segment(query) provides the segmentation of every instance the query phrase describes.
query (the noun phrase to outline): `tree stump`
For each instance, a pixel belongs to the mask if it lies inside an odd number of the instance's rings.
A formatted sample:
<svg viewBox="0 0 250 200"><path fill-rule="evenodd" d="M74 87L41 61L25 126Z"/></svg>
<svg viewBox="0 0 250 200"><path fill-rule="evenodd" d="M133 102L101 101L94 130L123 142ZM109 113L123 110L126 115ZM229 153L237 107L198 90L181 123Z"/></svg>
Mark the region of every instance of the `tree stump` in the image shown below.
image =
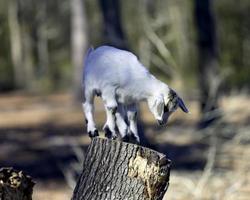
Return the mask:
<svg viewBox="0 0 250 200"><path fill-rule="evenodd" d="M25 175L22 171L18 171L11 168L1 168L0 171L0 200L32 200L32 196L34 183L31 178L30 176Z"/></svg>
<svg viewBox="0 0 250 200"><path fill-rule="evenodd" d="M127 143L115 140L100 138L94 138L90 145L83 165L83 169L73 193L72 200L162 200L169 184L170 166L171 161L167 159L165 155L150 149L134 144Z"/></svg>

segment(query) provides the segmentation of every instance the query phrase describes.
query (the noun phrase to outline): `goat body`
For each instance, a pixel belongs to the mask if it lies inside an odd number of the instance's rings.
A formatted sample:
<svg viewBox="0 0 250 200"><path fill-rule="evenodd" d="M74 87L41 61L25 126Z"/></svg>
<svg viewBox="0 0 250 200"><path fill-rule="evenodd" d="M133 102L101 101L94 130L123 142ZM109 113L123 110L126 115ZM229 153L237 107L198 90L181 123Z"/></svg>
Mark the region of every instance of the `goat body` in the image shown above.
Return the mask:
<svg viewBox="0 0 250 200"><path fill-rule="evenodd" d="M149 107L156 119L163 122L178 106L181 99L177 96L175 92L169 88L166 84L156 79L139 61L135 55L127 51L108 46L102 46L94 50L93 48L90 48L86 56L83 76L84 98L85 96L83 105L86 117L88 121L88 131L91 137L98 135L93 118L93 101L94 95L101 96L104 102L107 116L107 121L103 128L107 132L111 133L112 137L116 137L115 128L117 127L122 137L129 135L132 135L139 141L136 122L136 104L143 100L148 101ZM172 106L166 109L169 99L171 95L176 98ZM182 109L186 109L185 105Z"/></svg>

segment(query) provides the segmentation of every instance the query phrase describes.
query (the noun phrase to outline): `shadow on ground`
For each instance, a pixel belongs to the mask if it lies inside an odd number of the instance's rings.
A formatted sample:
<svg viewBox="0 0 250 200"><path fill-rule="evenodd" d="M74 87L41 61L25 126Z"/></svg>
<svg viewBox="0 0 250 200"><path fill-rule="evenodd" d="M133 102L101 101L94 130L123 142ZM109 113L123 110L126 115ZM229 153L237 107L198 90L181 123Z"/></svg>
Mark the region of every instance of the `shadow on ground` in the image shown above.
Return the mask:
<svg viewBox="0 0 250 200"><path fill-rule="evenodd" d="M29 128L4 128L0 129L0 144L1 148L0 157L0 167L8 167L10 166L20 170L23 170L35 178L42 179L48 179L63 178L61 167L66 165L76 160L76 155L72 147L77 147L85 151L87 150L88 140L82 141L87 137L83 137L82 128L76 127L56 127L49 125L42 125L44 126Z"/></svg>
<svg viewBox="0 0 250 200"><path fill-rule="evenodd" d="M62 171L62 167L67 168L71 163L76 161L77 157L74 148L75 147L79 148L86 152L90 140L86 134L83 134L83 129L79 126L55 126L47 124L36 127L22 128L0 128L0 144L1 148L0 155L0 167L7 167L11 166L15 168L26 172L36 179L42 179L46 180L51 179L60 179L64 178ZM194 143L187 145L180 145L168 143L154 144L156 143L148 145L152 148L165 154L172 160L174 169L189 170L203 169L205 162L204 152L205 152L207 148L204 144Z"/></svg>

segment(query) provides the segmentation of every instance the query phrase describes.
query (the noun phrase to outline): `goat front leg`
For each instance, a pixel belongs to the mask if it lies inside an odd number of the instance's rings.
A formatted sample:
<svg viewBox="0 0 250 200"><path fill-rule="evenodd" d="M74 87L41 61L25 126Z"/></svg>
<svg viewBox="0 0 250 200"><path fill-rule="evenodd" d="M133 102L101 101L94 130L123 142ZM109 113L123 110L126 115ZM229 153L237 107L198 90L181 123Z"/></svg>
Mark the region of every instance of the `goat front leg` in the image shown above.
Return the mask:
<svg viewBox="0 0 250 200"><path fill-rule="evenodd" d="M137 143L140 143L140 139L138 134L137 123L137 109L136 104L132 104L132 105L127 106L127 114L129 126L129 133L131 138L132 136L132 139L135 139Z"/></svg>
<svg viewBox="0 0 250 200"><path fill-rule="evenodd" d="M115 98L115 91L113 90L107 90L102 92L102 99L103 99L106 112L107 119L105 124L103 128L104 132L105 132L105 136L109 138L115 139L117 138L116 131L116 117L115 115L117 111L118 105Z"/></svg>
<svg viewBox="0 0 250 200"><path fill-rule="evenodd" d="M83 110L85 114L87 126L87 131L90 137L95 137L99 135L98 132L98 130L96 128L93 116L94 108L93 102L94 98L93 92L87 92L89 93L85 93L85 98L86 96L85 102L82 103Z"/></svg>

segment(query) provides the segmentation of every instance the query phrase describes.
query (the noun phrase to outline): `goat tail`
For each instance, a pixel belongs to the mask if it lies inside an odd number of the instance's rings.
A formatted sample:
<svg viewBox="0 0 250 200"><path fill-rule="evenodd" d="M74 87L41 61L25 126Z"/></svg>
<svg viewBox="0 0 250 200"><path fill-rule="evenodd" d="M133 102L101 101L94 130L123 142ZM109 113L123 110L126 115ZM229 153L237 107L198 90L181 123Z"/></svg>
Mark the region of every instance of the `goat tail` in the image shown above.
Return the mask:
<svg viewBox="0 0 250 200"><path fill-rule="evenodd" d="M94 51L94 49L92 45L86 52L84 59L84 63L83 61L84 64L83 69L84 67L85 66L92 51Z"/></svg>

